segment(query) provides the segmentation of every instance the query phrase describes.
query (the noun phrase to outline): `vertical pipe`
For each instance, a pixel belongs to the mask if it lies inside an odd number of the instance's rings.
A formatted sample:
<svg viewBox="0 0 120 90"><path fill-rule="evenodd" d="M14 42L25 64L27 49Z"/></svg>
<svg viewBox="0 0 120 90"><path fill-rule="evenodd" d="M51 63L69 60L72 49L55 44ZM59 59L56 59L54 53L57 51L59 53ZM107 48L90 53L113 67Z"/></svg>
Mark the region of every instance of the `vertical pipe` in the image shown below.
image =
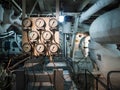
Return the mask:
<svg viewBox="0 0 120 90"><path fill-rule="evenodd" d="M0 13L1 11L0 16L0 23L3 21L4 9L0 3Z"/></svg>
<svg viewBox="0 0 120 90"><path fill-rule="evenodd" d="M59 0L56 0L56 19L59 20Z"/></svg>
<svg viewBox="0 0 120 90"><path fill-rule="evenodd" d="M71 53L71 57L73 57L73 53L75 44L76 34L76 33L78 29L78 24L79 20L78 16L75 16L75 21L73 34L71 44L72 42L71 46L72 50Z"/></svg>
<svg viewBox="0 0 120 90"><path fill-rule="evenodd" d="M22 19L24 19L26 14L26 0L22 0Z"/></svg>
<svg viewBox="0 0 120 90"><path fill-rule="evenodd" d="M64 47L65 57L67 57L67 39L66 41L67 34L65 32L64 37L65 35L64 40L65 41L64 43L65 49Z"/></svg>
<svg viewBox="0 0 120 90"><path fill-rule="evenodd" d="M26 16L26 0L22 0L22 21ZM26 38L27 32L26 32L23 30L22 31L22 44L24 44L25 40L24 39ZM23 26L22 28L23 29Z"/></svg>

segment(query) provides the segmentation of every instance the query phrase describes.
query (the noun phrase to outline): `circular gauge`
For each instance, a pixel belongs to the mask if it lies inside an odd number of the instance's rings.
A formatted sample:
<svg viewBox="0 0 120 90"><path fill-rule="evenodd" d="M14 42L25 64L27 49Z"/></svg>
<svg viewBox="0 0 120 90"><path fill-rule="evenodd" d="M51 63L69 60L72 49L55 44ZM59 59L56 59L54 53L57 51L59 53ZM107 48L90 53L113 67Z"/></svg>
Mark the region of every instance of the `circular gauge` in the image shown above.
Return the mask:
<svg viewBox="0 0 120 90"><path fill-rule="evenodd" d="M46 47L42 44L38 44L36 47L37 52L41 53L44 52L45 48Z"/></svg>
<svg viewBox="0 0 120 90"><path fill-rule="evenodd" d="M36 40L38 37L38 33L35 31L31 31L30 30L29 35L30 40Z"/></svg>
<svg viewBox="0 0 120 90"><path fill-rule="evenodd" d="M52 44L50 47L50 52L55 53L58 51L58 46L56 44Z"/></svg>
<svg viewBox="0 0 120 90"><path fill-rule="evenodd" d="M43 31L42 37L43 35L43 39L48 40L52 37L52 35L49 31L45 31L44 33Z"/></svg>
<svg viewBox="0 0 120 90"><path fill-rule="evenodd" d="M26 18L25 18L22 23L24 27L30 27L32 25L32 21L30 19Z"/></svg>
<svg viewBox="0 0 120 90"><path fill-rule="evenodd" d="M28 43L24 43L22 47L24 52L30 52L31 50L31 45Z"/></svg>
<svg viewBox="0 0 120 90"><path fill-rule="evenodd" d="M39 28L43 27L45 25L45 21L43 19L39 18L37 19L36 20L35 25Z"/></svg>
<svg viewBox="0 0 120 90"><path fill-rule="evenodd" d="M56 27L57 27L58 23L58 22L55 18L51 18L53 19L50 19L49 24L49 26L53 28Z"/></svg>

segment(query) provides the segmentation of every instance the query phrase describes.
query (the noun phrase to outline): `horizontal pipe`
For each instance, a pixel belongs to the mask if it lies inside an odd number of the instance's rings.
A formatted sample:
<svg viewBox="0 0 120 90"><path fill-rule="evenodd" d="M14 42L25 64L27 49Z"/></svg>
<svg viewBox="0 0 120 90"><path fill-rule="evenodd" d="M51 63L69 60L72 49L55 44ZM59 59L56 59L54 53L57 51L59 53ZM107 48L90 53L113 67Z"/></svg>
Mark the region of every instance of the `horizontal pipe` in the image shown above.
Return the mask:
<svg viewBox="0 0 120 90"><path fill-rule="evenodd" d="M80 19L80 23L81 23L86 20L88 19L95 13L104 7L108 5L114 1L116 0L100 0L98 1L91 7L85 12L82 13Z"/></svg>

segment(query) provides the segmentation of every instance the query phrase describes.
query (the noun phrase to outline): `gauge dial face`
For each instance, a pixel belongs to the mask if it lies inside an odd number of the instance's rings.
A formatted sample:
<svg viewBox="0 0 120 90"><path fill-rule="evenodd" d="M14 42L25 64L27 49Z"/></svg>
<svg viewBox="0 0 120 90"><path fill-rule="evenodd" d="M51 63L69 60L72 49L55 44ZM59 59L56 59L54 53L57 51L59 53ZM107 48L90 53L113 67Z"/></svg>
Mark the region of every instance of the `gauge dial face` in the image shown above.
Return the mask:
<svg viewBox="0 0 120 90"><path fill-rule="evenodd" d="M42 37L43 35L43 39L48 40L52 37L52 35L49 31L45 31L44 33L43 31Z"/></svg>
<svg viewBox="0 0 120 90"><path fill-rule="evenodd" d="M30 52L31 50L31 45L28 43L24 43L22 49L23 47L23 51L26 52Z"/></svg>
<svg viewBox="0 0 120 90"><path fill-rule="evenodd" d="M32 25L32 21L29 19L27 18L23 20L23 26L26 27L30 27Z"/></svg>
<svg viewBox="0 0 120 90"><path fill-rule="evenodd" d="M37 19L36 20L35 25L39 28L44 26L45 25L45 21L43 19L39 18Z"/></svg>
<svg viewBox="0 0 120 90"><path fill-rule="evenodd" d="M36 47L37 52L41 53L44 52L45 48L46 47L42 44L38 44Z"/></svg>
<svg viewBox="0 0 120 90"><path fill-rule="evenodd" d="M30 30L29 35L30 40L36 40L38 37L38 33L35 31L31 31Z"/></svg>
<svg viewBox="0 0 120 90"><path fill-rule="evenodd" d="M58 51L58 46L56 44L52 44L50 47L50 52L55 53Z"/></svg>
<svg viewBox="0 0 120 90"><path fill-rule="evenodd" d="M51 18L53 19L50 19L49 24L49 26L53 28L56 27L57 27L58 23L58 22L55 18Z"/></svg>

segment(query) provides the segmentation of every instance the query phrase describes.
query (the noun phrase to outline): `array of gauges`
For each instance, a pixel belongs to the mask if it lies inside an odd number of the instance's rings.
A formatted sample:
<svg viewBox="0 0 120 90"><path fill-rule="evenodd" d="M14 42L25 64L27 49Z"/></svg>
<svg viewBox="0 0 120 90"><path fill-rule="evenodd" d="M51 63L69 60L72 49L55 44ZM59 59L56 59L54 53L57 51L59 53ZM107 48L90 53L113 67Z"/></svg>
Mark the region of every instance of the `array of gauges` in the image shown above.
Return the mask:
<svg viewBox="0 0 120 90"><path fill-rule="evenodd" d="M29 33L28 31L28 36L30 41L33 42L37 40L38 38L38 33L35 31L30 31Z"/></svg>
<svg viewBox="0 0 120 90"><path fill-rule="evenodd" d="M52 36L51 32L49 31L44 31L42 35L44 40L50 40Z"/></svg>
<svg viewBox="0 0 120 90"><path fill-rule="evenodd" d="M32 24L32 22L30 18L25 18L22 23L24 30L27 30L31 28Z"/></svg>
<svg viewBox="0 0 120 90"><path fill-rule="evenodd" d="M55 53L59 51L59 46L58 48L57 44L51 44L49 48L49 49L51 53Z"/></svg>
<svg viewBox="0 0 120 90"><path fill-rule="evenodd" d="M26 37L28 41L28 43L24 43L23 46L23 51L26 52L37 51L37 53L41 54L45 54L52 53L52 55L57 53L59 50L58 44L52 39L55 39L55 34L54 36L55 31L57 31L58 22L55 18L45 17L41 17L35 18L37 17L34 17L30 18L25 18L22 23L22 24L24 28L22 29L28 29L26 30L27 32L27 37Z"/></svg>
<svg viewBox="0 0 120 90"><path fill-rule="evenodd" d="M45 22L42 18L38 18L37 20L36 18L35 25L39 28L44 27L45 26Z"/></svg>
<svg viewBox="0 0 120 90"><path fill-rule="evenodd" d="M57 27L58 23L58 21L54 18L53 18L49 20L49 26L53 28L56 27Z"/></svg>
<svg viewBox="0 0 120 90"><path fill-rule="evenodd" d="M24 52L30 52L32 47L31 47L30 43L24 43L22 46Z"/></svg>
<svg viewBox="0 0 120 90"><path fill-rule="evenodd" d="M38 53L42 53L45 52L45 48L44 44L38 44L36 47L36 49Z"/></svg>

